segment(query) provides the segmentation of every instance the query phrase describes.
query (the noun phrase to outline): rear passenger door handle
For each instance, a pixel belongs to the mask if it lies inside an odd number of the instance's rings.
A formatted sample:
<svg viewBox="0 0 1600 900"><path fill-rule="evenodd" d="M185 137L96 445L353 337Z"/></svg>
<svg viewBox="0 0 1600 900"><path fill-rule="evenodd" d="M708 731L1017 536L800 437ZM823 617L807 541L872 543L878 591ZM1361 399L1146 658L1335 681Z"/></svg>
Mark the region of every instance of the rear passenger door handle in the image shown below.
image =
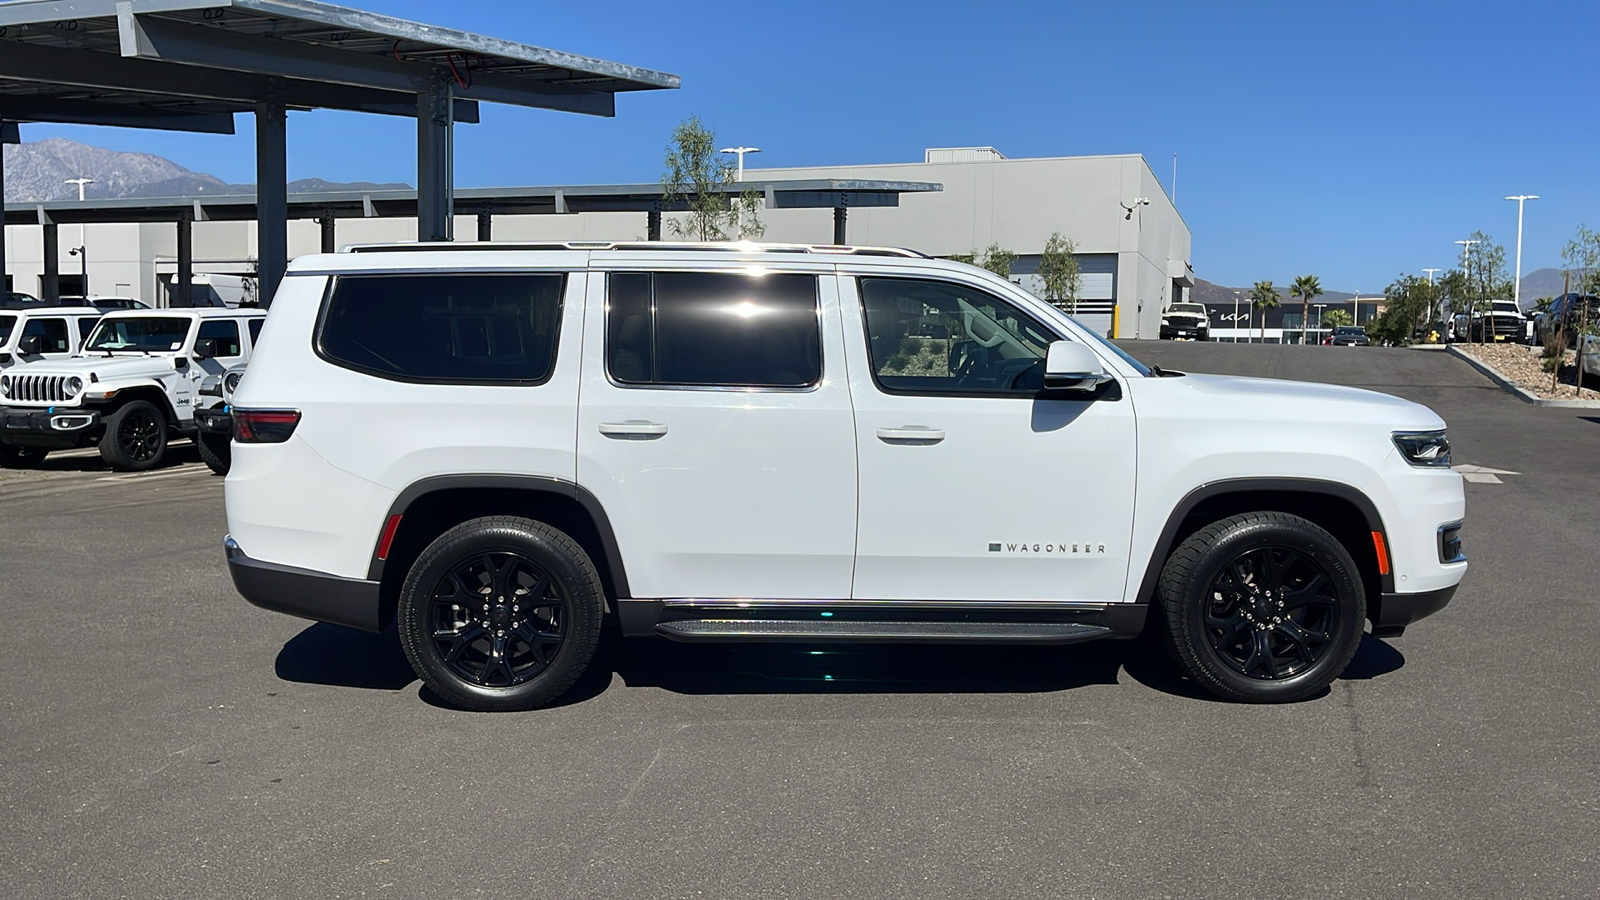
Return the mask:
<svg viewBox="0 0 1600 900"><path fill-rule="evenodd" d="M878 438L884 442L918 445L936 444L945 438L945 431L922 426L904 426L899 428L879 428L876 432Z"/></svg>
<svg viewBox="0 0 1600 900"><path fill-rule="evenodd" d="M641 420L629 420L622 422L604 422L599 424L599 430L602 435L619 439L646 440L657 438L665 435L669 427L663 423L658 423Z"/></svg>

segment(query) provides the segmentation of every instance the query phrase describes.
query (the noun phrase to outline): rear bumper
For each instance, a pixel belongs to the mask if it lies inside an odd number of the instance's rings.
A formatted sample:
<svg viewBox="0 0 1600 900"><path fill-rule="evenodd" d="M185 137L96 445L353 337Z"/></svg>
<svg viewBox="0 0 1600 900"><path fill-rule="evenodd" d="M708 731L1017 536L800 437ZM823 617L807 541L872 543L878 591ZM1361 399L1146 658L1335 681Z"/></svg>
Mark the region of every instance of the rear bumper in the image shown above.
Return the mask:
<svg viewBox="0 0 1600 900"><path fill-rule="evenodd" d="M102 421L100 412L94 410L70 407L54 407L43 409L0 407L0 440L21 445L63 448L76 446L98 431Z"/></svg>
<svg viewBox="0 0 1600 900"><path fill-rule="evenodd" d="M382 631L387 624L381 613L380 582L349 578L250 559L230 536L225 540L225 551L230 575L238 592L250 603L263 609L373 632Z"/></svg>
<svg viewBox="0 0 1600 900"><path fill-rule="evenodd" d="M1459 585L1452 585L1447 587L1418 593L1382 593L1378 612L1373 621L1373 634L1378 637L1391 637L1401 635L1407 626L1442 609L1449 603Z"/></svg>
<svg viewBox="0 0 1600 900"><path fill-rule="evenodd" d="M225 406L213 409L195 410L194 418L197 429L202 433L215 434L231 434L233 428L231 414Z"/></svg>

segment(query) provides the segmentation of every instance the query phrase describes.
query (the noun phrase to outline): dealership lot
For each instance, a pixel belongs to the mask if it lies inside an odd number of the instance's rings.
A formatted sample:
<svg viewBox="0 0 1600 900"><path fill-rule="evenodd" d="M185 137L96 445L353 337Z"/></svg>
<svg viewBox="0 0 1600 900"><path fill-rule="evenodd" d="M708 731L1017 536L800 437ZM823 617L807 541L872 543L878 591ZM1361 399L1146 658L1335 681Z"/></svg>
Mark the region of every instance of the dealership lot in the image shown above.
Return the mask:
<svg viewBox="0 0 1600 900"><path fill-rule="evenodd" d="M1342 382L1428 403L1449 421L1457 462L1507 473L1468 484L1467 552L1474 566L1451 606L1396 640L1366 639L1346 677L1311 702L1266 708L1219 704L1191 688L1142 643L1061 648L908 648L712 647L614 641L569 704L523 715L471 715L440 707L414 680L392 635L375 636L261 612L236 597L222 565L222 487L186 446L160 471L117 477L85 453L51 457L40 470L0 477L0 672L7 687L0 741L0 867L12 896L926 897L931 896L1590 896L1600 876L1596 737L1600 628L1593 564L1600 416L1526 406L1445 353L1405 350L1144 342L1125 345L1135 356L1171 369Z"/></svg>

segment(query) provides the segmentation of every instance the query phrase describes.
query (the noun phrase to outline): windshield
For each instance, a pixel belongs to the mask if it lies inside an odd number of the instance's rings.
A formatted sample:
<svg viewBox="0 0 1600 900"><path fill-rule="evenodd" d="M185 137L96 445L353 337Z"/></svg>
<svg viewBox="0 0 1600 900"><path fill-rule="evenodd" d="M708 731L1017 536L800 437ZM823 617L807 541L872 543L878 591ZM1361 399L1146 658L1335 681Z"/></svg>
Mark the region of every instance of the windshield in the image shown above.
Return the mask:
<svg viewBox="0 0 1600 900"><path fill-rule="evenodd" d="M6 345L17 320L17 316L13 315L0 315L0 346Z"/></svg>
<svg viewBox="0 0 1600 900"><path fill-rule="evenodd" d="M89 351L142 351L152 353L176 352L184 345L190 326L190 319L181 317L128 317L101 320L85 349Z"/></svg>
<svg viewBox="0 0 1600 900"><path fill-rule="evenodd" d="M1172 312L1188 314L1205 314L1207 309L1201 304L1174 304L1171 308Z"/></svg>

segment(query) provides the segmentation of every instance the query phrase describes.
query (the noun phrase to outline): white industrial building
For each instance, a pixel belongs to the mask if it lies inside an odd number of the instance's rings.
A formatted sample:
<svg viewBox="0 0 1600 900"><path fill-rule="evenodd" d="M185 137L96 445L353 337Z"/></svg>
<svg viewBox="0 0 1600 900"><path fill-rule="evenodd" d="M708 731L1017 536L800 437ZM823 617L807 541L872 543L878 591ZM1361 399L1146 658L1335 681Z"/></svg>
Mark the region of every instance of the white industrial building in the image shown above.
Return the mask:
<svg viewBox="0 0 1600 900"><path fill-rule="evenodd" d="M751 183L821 179L937 183L939 192L901 194L898 206L848 209L848 239L851 244L908 247L939 257L967 253L996 244L1019 255L1012 279L1035 288L1033 273L1050 234L1058 231L1075 242L1083 272L1081 318L1120 337L1157 337L1161 310L1193 285L1189 230L1142 155L1008 159L992 148L928 149L922 162L777 169L746 169L744 179ZM60 294L80 293L83 256L71 255L71 248L85 247L90 292L164 304L177 270L177 236L171 223L59 225ZM586 212L563 215L495 215L492 226L493 240L643 240L647 234L646 216L637 212ZM195 273L247 273L254 267L256 226L253 222L199 220L192 226ZM826 244L833 236L835 210L769 208L761 213L766 240ZM14 224L6 229L6 269L12 289L37 294L44 270L40 227ZM415 218L338 218L337 244L415 240ZM289 256L318 252L323 240L317 221L290 221ZM457 215L454 232L463 238L474 235L475 217Z"/></svg>

